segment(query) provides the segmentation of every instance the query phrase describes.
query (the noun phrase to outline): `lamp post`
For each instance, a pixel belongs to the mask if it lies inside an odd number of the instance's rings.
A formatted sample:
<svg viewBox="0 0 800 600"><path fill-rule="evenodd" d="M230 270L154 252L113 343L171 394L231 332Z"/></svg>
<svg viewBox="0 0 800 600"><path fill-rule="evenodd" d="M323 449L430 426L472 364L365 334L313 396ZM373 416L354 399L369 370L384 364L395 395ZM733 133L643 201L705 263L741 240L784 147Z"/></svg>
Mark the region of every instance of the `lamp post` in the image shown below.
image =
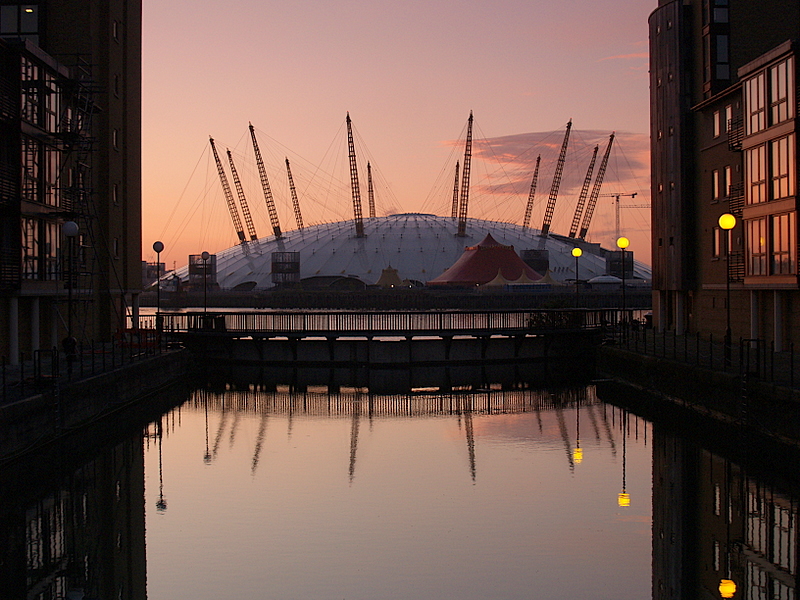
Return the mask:
<svg viewBox="0 0 800 600"><path fill-rule="evenodd" d="M71 379L72 363L76 354L77 342L73 335L72 325L73 319L73 289L74 285L73 268L74 241L79 232L79 227L75 221L67 221L62 226L62 232L67 241L67 246L66 283L68 291L68 309L67 336L63 341L63 348L67 358L68 375Z"/></svg>
<svg viewBox="0 0 800 600"><path fill-rule="evenodd" d="M204 266L203 270L204 274L203 281L204 279L204 305L203 324L205 328L207 318L207 286L208 288L207 277L208 274L207 269L207 265L210 255L207 251L203 251L201 255L203 262Z"/></svg>
<svg viewBox="0 0 800 600"><path fill-rule="evenodd" d="M156 287L157 295L156 326L156 330L159 337L159 345L160 343L160 336L163 330L163 318L160 313L160 254L164 248L164 244L160 241L153 242L153 249L157 254L157 272Z"/></svg>
<svg viewBox="0 0 800 600"><path fill-rule="evenodd" d="M572 249L571 253L575 258L575 281L576 293L575 297L576 307L577 309L579 305L579 257L582 256L582 249L577 247Z"/></svg>
<svg viewBox="0 0 800 600"><path fill-rule="evenodd" d="M730 288L730 241L731 229L736 225L736 217L728 212L719 217L718 221L720 228L726 231L725 247L726 263L726 327L724 343L724 364L726 369L731 366L731 336L732 332L731 327Z"/></svg>
<svg viewBox="0 0 800 600"><path fill-rule="evenodd" d="M627 320L626 309L626 262L625 251L631 241L626 237L623 236L618 238L616 243L622 254L622 306L623 328L623 336L626 337L624 328Z"/></svg>

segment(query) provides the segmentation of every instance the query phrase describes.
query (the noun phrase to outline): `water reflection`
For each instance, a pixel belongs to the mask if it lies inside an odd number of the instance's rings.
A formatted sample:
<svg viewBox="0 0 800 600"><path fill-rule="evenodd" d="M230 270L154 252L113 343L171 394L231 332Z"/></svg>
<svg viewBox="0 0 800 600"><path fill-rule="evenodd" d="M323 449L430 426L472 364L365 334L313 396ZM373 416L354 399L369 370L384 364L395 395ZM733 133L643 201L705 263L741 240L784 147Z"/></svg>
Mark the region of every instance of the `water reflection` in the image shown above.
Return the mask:
<svg viewBox="0 0 800 600"><path fill-rule="evenodd" d="M40 600L119 598L141 600L146 598L145 513L142 500L144 496L144 456L142 450L142 435L138 434L100 452L93 458L77 466L69 465L69 456L39 456L37 461L21 463L0 473L0 484L3 490L0 509L0 598L28 598Z"/></svg>
<svg viewBox="0 0 800 600"><path fill-rule="evenodd" d="M261 390L252 389L199 390L171 399L175 407L143 426L95 444L91 432L0 469L0 598L72 599L267 598L551 598L572 597L671 600L730 597L749 600L796 599L798 548L798 479L791 469L780 470L746 446L741 453L715 445L713 427L690 439L674 421L651 421L599 399L593 386L565 390L491 389L444 393L377 395L358 389Z"/></svg>

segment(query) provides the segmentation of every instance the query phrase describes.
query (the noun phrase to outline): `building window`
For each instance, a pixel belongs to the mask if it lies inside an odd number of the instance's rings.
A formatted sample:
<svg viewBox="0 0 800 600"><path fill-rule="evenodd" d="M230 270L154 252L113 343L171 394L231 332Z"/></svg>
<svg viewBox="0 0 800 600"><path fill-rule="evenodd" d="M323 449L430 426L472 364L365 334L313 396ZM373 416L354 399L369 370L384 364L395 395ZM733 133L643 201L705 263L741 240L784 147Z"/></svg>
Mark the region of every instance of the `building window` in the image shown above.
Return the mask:
<svg viewBox="0 0 800 600"><path fill-rule="evenodd" d="M718 258L722 256L723 249L724 245L724 230L717 226L714 226L712 234L712 258Z"/></svg>
<svg viewBox="0 0 800 600"><path fill-rule="evenodd" d="M713 137L718 138L721 133L721 125L720 121L721 117L719 110L713 112Z"/></svg>
<svg viewBox="0 0 800 600"><path fill-rule="evenodd" d="M732 105L727 105L725 108L725 116L724 129L727 134L731 129L731 122L733 118L732 110Z"/></svg>
<svg viewBox="0 0 800 600"><path fill-rule="evenodd" d="M115 206L119 206L119 187L118 183L114 183L112 189L112 201Z"/></svg>
<svg viewBox="0 0 800 600"><path fill-rule="evenodd" d="M725 166L724 170L723 183L723 193L726 198L729 198L731 194L732 180L732 170L731 166Z"/></svg>
<svg viewBox="0 0 800 600"><path fill-rule="evenodd" d="M794 117L792 92L793 86L793 56L775 66L769 68L770 116L770 124L777 124Z"/></svg>
<svg viewBox="0 0 800 600"><path fill-rule="evenodd" d="M762 130L766 127L766 103L765 74L763 72L745 81L745 89L746 123L746 134L752 134Z"/></svg>
<svg viewBox="0 0 800 600"><path fill-rule="evenodd" d="M719 170L713 170L711 183L712 187L712 201L718 201L720 196L720 174Z"/></svg>
<svg viewBox="0 0 800 600"><path fill-rule="evenodd" d="M112 145L114 149L119 149L119 145L118 144L119 140L118 129L114 128L112 131Z"/></svg>
<svg viewBox="0 0 800 600"><path fill-rule="evenodd" d="M116 19L112 23L112 36L115 41L119 41L120 40L119 29L119 23Z"/></svg>
<svg viewBox="0 0 800 600"><path fill-rule="evenodd" d="M746 204L758 204L767 200L766 167L766 145L759 145L746 151L745 156Z"/></svg>
<svg viewBox="0 0 800 600"><path fill-rule="evenodd" d="M772 222L771 236L772 240L771 265L771 274L791 274L796 273L796 262L794 250L796 246L796 213L795 212L771 216Z"/></svg>
<svg viewBox="0 0 800 600"><path fill-rule="evenodd" d="M771 192L771 199L776 199L785 198L794 195L795 191L795 165L794 134L770 142L771 177L772 181Z"/></svg>
<svg viewBox="0 0 800 600"><path fill-rule="evenodd" d="M766 218L762 218L751 220L746 222L747 239L746 258L747 274L755 276L767 274L767 262L766 253L767 249L766 236Z"/></svg>

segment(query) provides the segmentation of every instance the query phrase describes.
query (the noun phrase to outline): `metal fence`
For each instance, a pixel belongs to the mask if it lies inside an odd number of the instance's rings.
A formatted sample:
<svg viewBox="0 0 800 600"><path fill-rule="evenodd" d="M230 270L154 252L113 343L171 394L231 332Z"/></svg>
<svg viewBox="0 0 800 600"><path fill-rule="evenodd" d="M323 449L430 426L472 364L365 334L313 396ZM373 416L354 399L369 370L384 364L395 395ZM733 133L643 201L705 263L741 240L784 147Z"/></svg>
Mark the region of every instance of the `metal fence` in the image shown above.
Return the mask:
<svg viewBox="0 0 800 600"><path fill-rule="evenodd" d="M622 311L611 309L596 310L588 309L542 309L538 310L464 311L321 311L213 312L173 313L162 312L159 316L165 335L198 331L240 334L286 335L299 336L332 334L341 335L389 335L408 334L421 335L442 332L488 332L497 334L564 328L597 329L621 322ZM157 316L139 316L139 322L149 328L155 328Z"/></svg>
<svg viewBox="0 0 800 600"><path fill-rule="evenodd" d="M776 351L774 343L759 339L741 338L735 339L726 347L724 335L678 334L673 331L658 332L653 329L633 326L623 328L618 328L613 339L622 347L638 353L669 359L717 371L738 374L785 386L794 387L796 383L800 383L800 373L795 354L794 343L789 344L788 349L781 351Z"/></svg>
<svg viewBox="0 0 800 600"><path fill-rule="evenodd" d="M21 352L16 364L12 364L7 356L0 357L0 404L7 404L42 392L55 386L114 370L132 362L137 362L161 353L165 346L159 334L153 327L119 332L112 342L100 342L78 343L72 353L56 347L37 350L28 354Z"/></svg>

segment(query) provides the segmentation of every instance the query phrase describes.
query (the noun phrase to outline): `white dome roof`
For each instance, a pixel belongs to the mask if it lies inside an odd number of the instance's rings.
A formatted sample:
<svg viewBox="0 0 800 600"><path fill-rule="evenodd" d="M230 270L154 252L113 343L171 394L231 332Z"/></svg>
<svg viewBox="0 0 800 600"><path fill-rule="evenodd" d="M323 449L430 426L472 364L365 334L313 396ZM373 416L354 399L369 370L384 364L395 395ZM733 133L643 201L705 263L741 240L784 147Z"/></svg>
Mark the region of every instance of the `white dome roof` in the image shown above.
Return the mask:
<svg viewBox="0 0 800 600"><path fill-rule="evenodd" d="M365 237L356 238L353 220L317 225L300 230L286 231L280 241L271 236L247 243L247 252L240 244L216 253L217 282L223 290L254 281L256 289L272 288L271 266L272 252L299 252L301 279L316 276L354 276L367 284L376 284L384 269L390 266L396 270L400 279L425 283L440 275L458 260L466 247L476 245L489 233L501 244L513 246L516 252L540 249L542 241L539 230L513 224L477 219L468 219L465 237L457 237L458 222L450 218L426 214L409 213L363 219ZM551 276L558 281L575 278L575 259L570 252L574 246L556 236L546 238L544 247L548 251ZM582 244L585 251L579 260L580 278L585 280L606 273L606 258L592 253ZM634 276L651 280L651 270L637 261ZM176 272L182 280L187 280L188 268L184 267Z"/></svg>

